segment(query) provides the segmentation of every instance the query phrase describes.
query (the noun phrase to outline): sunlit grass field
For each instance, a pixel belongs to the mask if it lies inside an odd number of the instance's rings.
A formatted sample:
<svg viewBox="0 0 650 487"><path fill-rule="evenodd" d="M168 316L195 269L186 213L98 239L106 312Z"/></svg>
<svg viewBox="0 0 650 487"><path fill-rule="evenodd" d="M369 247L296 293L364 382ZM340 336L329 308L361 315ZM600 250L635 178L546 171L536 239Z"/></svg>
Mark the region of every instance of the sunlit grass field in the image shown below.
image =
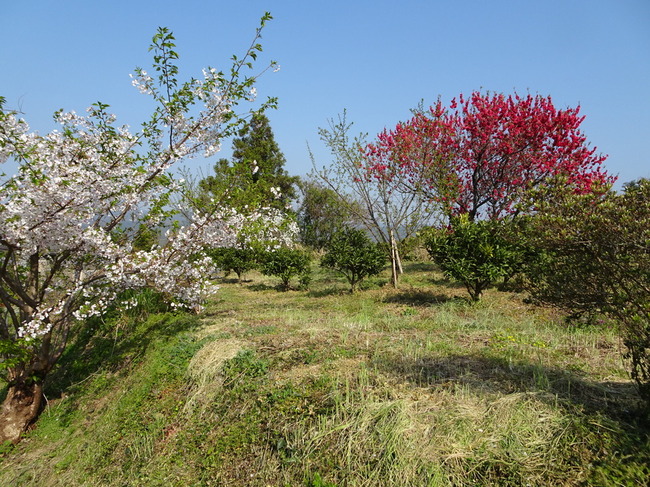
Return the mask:
<svg viewBox="0 0 650 487"><path fill-rule="evenodd" d="M596 321L569 326L559 312L526 304L525 295L490 289L479 304L470 304L462 287L446 281L430 262L407 263L400 289L391 288L386 274L364 282L364 290L352 296L341 277L317 267L309 290L277 291L275 280L252 272L242 284L223 278L219 293L199 317L162 311L155 298L126 315L114 314L96 322L92 332L80 337L62 360L48 387L48 406L36 426L17 447L5 448L0 459L0 485L97 486L472 486L645 485L650 477L650 440L628 372L614 324Z"/></svg>

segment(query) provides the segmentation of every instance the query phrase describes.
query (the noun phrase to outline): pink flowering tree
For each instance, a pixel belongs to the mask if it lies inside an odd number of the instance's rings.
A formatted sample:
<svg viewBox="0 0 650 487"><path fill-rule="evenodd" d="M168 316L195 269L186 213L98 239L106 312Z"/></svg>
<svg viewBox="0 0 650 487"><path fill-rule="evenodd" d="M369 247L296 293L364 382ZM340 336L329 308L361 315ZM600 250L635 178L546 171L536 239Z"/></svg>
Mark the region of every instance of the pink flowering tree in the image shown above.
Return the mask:
<svg viewBox="0 0 650 487"><path fill-rule="evenodd" d="M464 283L474 301L479 300L483 290L498 278L507 278L517 271L526 256L525 249L514 239L504 239L503 232L515 229L504 225L519 215L535 213L538 206L535 195L543 194L551 198L557 188L567 189L576 194L605 192L615 180L601 168L605 158L587 145L585 135L579 130L584 117L579 115L579 108L557 109L549 97L474 93L468 97L458 96L447 109L440 100L432 107L415 111L413 118L379 134L375 142L366 146L365 155L367 173L398 183L402 192L422 194L437 206L446 222L445 228L430 233L426 245L433 258L448 276Z"/></svg>
<svg viewBox="0 0 650 487"><path fill-rule="evenodd" d="M246 119L246 111L238 107L242 102L254 100L256 75L246 75L261 48L258 41L262 27L271 17L265 13L251 46L241 59L235 57L228 73L206 68L201 78L179 82L173 34L161 27L152 40L154 75L137 68L132 83L156 102L157 108L136 134L118 125L105 104L95 103L84 116L59 111L55 116L61 128L43 136L30 130L26 122L0 105L0 161L12 160L18 163L17 173L0 180L0 368L8 385L6 398L0 409L0 441L18 442L22 432L36 420L43 407L43 384L74 333L90 317L102 313L125 289L152 288L159 290L176 306L196 309L215 288L204 278L212 261L202 252L208 246L233 245L241 229L266 218L264 211L244 218L232 209L217 206L206 212L184 210L182 219L174 209L172 196L182 185L169 170L188 158L213 155L219 148L221 138L235 133ZM143 251L132 244L140 230L154 227L168 228L157 244ZM272 99L262 104L263 109L275 103Z"/></svg>
<svg viewBox="0 0 650 487"><path fill-rule="evenodd" d="M606 157L596 153L596 148L589 147L580 126L584 119L579 108L556 109L550 97L475 93L468 97L460 96L446 108L440 100L428 109L417 110L411 119L379 134L376 142L367 146L370 172L399 181L407 191L421 192L440 205L447 216L466 214L471 219L499 219L535 209L530 197L530 190L553 185L560 181L580 194L609 186L614 181L601 167Z"/></svg>

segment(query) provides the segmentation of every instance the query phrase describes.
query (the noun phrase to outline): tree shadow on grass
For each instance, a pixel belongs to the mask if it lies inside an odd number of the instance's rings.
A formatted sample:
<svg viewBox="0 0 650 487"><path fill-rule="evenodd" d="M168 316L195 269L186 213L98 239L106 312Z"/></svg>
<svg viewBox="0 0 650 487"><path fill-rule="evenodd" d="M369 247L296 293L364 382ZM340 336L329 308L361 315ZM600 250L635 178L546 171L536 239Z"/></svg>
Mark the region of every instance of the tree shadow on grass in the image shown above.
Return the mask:
<svg viewBox="0 0 650 487"><path fill-rule="evenodd" d="M240 281L236 276L234 277L224 277L226 276L218 278L218 279L221 283L226 284L242 285L253 282L253 280L252 279L248 279L244 276Z"/></svg>
<svg viewBox="0 0 650 487"><path fill-rule="evenodd" d="M556 408L563 409L577 436L583 436L591 449L597 449L590 463L589 474L584 485L646 485L650 472L650 419L631 382L597 381L589 380L579 373L527 362L511 362L502 358L461 354L437 358L410 359L398 356L374 358L375 367L399 380L440 391L471 391L479 395L501 394L505 398L523 394Z"/></svg>
<svg viewBox="0 0 650 487"><path fill-rule="evenodd" d="M518 394L529 394L537 400L565 410L567 417L575 418L576 435L591 435L592 448L598 448L586 485L645 485L650 473L650 417L631 382L593 381L576 372L524 362L510 362L502 358L458 354L439 358L410 359L402 357L376 357L374 362L377 369L403 381L440 391L464 390L486 395L495 394L514 397Z"/></svg>
<svg viewBox="0 0 650 487"><path fill-rule="evenodd" d="M338 287L334 286L326 288L315 290L308 290L307 296L311 298L318 298L332 296L338 296L349 295L351 294L349 286L347 287Z"/></svg>
<svg viewBox="0 0 650 487"><path fill-rule="evenodd" d="M86 400L85 412L92 413L107 392L120 378L122 373L141 361L152 348L171 345L172 349L166 362L170 365L187 359L189 349L193 354L199 340L187 333L200 327L200 322L197 316L186 313L168 312L164 313L154 313L147 316L124 321L107 323L98 320L90 326L86 325L68 347L47 380L45 386L46 407L56 408L57 427L68 427L77 415L81 404ZM80 393L92 383L89 394Z"/></svg>
<svg viewBox="0 0 650 487"><path fill-rule="evenodd" d="M427 280L431 284L436 286L445 287L450 289L466 291L466 287L462 282L447 278L448 277L438 277L434 276Z"/></svg>
<svg viewBox="0 0 650 487"><path fill-rule="evenodd" d="M260 291L277 290L279 289L279 285L270 285L262 283L255 283L257 284L252 284L247 286L247 290L248 289L252 291Z"/></svg>
<svg viewBox="0 0 650 487"><path fill-rule="evenodd" d="M451 301L466 301L466 299L459 297L453 297L440 293L436 293L432 291L420 289L409 289L407 290L400 290L399 292L391 294L383 300L386 303L392 303L403 304L413 306L420 306L425 307L442 304Z"/></svg>
<svg viewBox="0 0 650 487"><path fill-rule="evenodd" d="M378 358L374 361L377 368L393 376L424 387L438 388L453 385L462 385L478 392L507 394L522 393L538 393L541 398L570 407L578 407L588 413L601 413L616 421L634 421L645 416L642 402L637 394L634 384L630 382L601 382L589 380L577 372L525 362L511 362L502 358L473 355L453 355L439 358L424 358L415 360L402 357Z"/></svg>

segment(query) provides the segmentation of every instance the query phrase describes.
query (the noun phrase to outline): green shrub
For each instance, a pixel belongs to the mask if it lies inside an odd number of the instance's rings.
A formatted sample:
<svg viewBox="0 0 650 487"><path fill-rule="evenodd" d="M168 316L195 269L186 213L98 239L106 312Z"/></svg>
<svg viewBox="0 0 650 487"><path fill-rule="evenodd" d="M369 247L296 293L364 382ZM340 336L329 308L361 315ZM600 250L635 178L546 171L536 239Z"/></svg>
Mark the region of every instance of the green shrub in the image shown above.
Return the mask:
<svg viewBox="0 0 650 487"><path fill-rule="evenodd" d="M650 180L643 179L626 185L624 193L609 192L602 196L566 194L563 199L540 209L539 215L532 220L531 240L541 251L542 258L529 263L527 284L532 296L539 301L556 305L578 314L600 312L607 314L619 323L627 350L625 354L631 365L631 376L636 381L641 395L650 406Z"/></svg>
<svg viewBox="0 0 650 487"><path fill-rule="evenodd" d="M524 255L523 247L505 237L505 223L497 221L471 221L466 214L452 219L450 229L432 229L424 237L424 244L431 257L447 276L464 284L473 301L479 301L483 291L490 285L499 279L509 277L519 269Z"/></svg>
<svg viewBox="0 0 650 487"><path fill-rule="evenodd" d="M302 284L309 282L309 278L311 257L307 252L297 249L293 249L282 247L281 248L266 252L262 255L262 259L261 269L263 274L281 278L281 286L284 291L290 289L290 280L294 277L299 276Z"/></svg>
<svg viewBox="0 0 650 487"><path fill-rule="evenodd" d="M355 292L363 279L380 273L386 265L386 255L376 244L372 243L365 233L357 229L347 228L334 234L327 246L327 252L321 260L321 266L333 269L343 274L350 284L351 292Z"/></svg>
<svg viewBox="0 0 650 487"><path fill-rule="evenodd" d="M223 373L226 378L227 383L232 381L262 377L266 375L269 365L267 361L256 356L255 352L249 349L240 351L234 358L225 361L223 368Z"/></svg>
<svg viewBox="0 0 650 487"><path fill-rule="evenodd" d="M238 248L228 247L226 248L218 248L212 249L208 252L213 261L218 268L227 273L231 272L235 272L240 283L244 274L249 271L257 268L257 254L254 250L246 248Z"/></svg>
<svg viewBox="0 0 650 487"><path fill-rule="evenodd" d="M159 244L159 236L156 230L144 224L140 224L137 232L133 240L133 249L138 250L150 251L153 246Z"/></svg>

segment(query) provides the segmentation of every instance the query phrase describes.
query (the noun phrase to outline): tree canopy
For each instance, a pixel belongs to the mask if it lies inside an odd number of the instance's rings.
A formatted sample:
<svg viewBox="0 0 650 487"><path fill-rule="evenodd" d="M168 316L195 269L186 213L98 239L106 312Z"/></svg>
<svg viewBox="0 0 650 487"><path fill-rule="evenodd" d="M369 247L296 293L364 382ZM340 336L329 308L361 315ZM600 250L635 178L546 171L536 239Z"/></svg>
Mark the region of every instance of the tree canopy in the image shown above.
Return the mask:
<svg viewBox="0 0 650 487"><path fill-rule="evenodd" d="M256 113L239 131L232 144L233 152L231 159L221 158L214 164L214 175L208 176L199 182L199 200L203 206L208 206L211 200L228 205L242 211L263 206L286 211L297 195L296 191L297 177L289 176L284 167L286 160L276 141L267 116L262 113Z"/></svg>
<svg viewBox="0 0 650 487"><path fill-rule="evenodd" d="M318 250L325 248L332 237L336 232L353 223L355 214L358 210L352 212L351 208L355 208L355 202L342 200L342 196L329 187L315 180L308 179L300 181L300 187L302 194L302 199L296 216L302 243Z"/></svg>
<svg viewBox="0 0 650 487"><path fill-rule="evenodd" d="M343 274L350 284L350 289L353 294L357 290L359 285L365 278L379 274L383 269L386 263L386 256L376 243L371 242L367 235L361 230L347 227L340 230L333 235L327 246L327 251L321 261L321 265L335 270Z"/></svg>
<svg viewBox="0 0 650 487"><path fill-rule="evenodd" d="M534 245L539 251L540 257L529 262L527 286L533 297L541 302L550 303L576 313L604 313L616 320L621 329L623 341L627 349L626 356L630 361L632 378L637 382L641 395L650 408L650 180L641 179L626 184L623 193L609 192L599 197L572 194L565 191L562 199L556 199L531 220L530 236Z"/></svg>
<svg viewBox="0 0 650 487"><path fill-rule="evenodd" d="M579 194L609 186L615 180L600 167L606 158L587 145L586 136L579 130L584 117L580 115L580 107L557 110L550 97L475 93L467 97L461 95L446 108L440 100L428 109L417 109L411 119L379 134L377 141L368 145L366 149L370 172L376 176L399 181L406 190L425 193L433 200L441 204L447 216L465 214L472 220L479 218L497 219L530 210L535 204L530 199L528 191L542 186L567 185Z"/></svg>
<svg viewBox="0 0 650 487"><path fill-rule="evenodd" d="M335 121L330 119L329 128L319 128L319 134L332 153L333 161L330 165L319 170L315 166L314 177L321 181L338 195L338 201L343 203L359 224L366 228L376 241L383 243L390 253L392 281L396 288L402 271L399 242L407 239L429 223L432 216L432 205L422 192L409 192L401 191L402 186L399 180L370 170L373 162L365 151L367 145L365 133L352 138L349 133L352 124L347 122L345 112Z"/></svg>

